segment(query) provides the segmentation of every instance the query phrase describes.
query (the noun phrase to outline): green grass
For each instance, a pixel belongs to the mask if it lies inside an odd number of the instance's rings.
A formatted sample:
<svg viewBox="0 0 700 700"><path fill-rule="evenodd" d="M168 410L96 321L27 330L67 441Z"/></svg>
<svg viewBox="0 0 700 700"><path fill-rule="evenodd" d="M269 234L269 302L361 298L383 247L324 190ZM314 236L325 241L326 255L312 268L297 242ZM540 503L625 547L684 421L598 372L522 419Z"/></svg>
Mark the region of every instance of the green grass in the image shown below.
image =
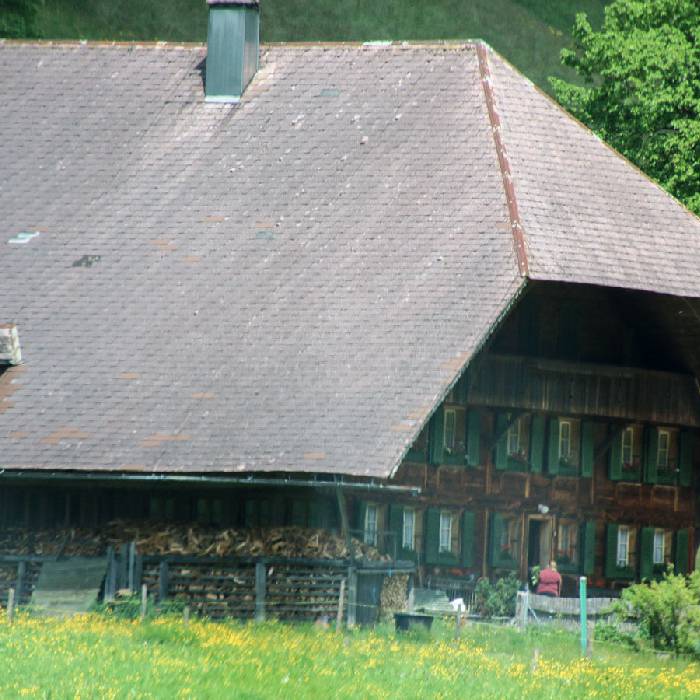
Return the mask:
<svg viewBox="0 0 700 700"><path fill-rule="evenodd" d="M569 43L569 34L576 12L585 11L596 26L601 21L606 0L265 0L262 4L262 37L264 41L360 41L378 39L409 40L483 38L539 85L548 90L547 77L553 75L571 80L574 74L559 64L559 51ZM37 32L42 38L72 38L129 40L204 41L206 34L206 6L203 0L41 0L36 26Z"/></svg>
<svg viewBox="0 0 700 700"><path fill-rule="evenodd" d="M323 697L352 698L534 698L538 700L597 697L640 700L672 697L680 699L700 696L700 668L694 663L660 658L651 654L634 653L615 646L599 644L592 662L579 659L575 635L534 629L527 633L485 625L469 625L455 641L452 626L440 623L431 635L398 636L388 627L337 634L331 630L268 623L260 626L192 621L187 628L178 618L162 618L144 623L114 620L95 615L62 621L23 617L12 627L0 617L0 698L316 698Z"/></svg>

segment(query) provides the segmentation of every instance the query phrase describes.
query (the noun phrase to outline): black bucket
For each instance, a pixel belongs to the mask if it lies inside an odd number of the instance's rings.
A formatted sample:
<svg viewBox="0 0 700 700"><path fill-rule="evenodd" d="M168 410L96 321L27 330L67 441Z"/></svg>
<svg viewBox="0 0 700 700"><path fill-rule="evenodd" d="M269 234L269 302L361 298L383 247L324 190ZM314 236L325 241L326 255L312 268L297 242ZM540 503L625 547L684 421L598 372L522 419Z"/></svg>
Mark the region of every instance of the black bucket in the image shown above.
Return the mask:
<svg viewBox="0 0 700 700"><path fill-rule="evenodd" d="M396 631L408 631L412 628L417 627L422 627L430 631L434 617L430 615L411 613L394 613L395 623L395 627Z"/></svg>

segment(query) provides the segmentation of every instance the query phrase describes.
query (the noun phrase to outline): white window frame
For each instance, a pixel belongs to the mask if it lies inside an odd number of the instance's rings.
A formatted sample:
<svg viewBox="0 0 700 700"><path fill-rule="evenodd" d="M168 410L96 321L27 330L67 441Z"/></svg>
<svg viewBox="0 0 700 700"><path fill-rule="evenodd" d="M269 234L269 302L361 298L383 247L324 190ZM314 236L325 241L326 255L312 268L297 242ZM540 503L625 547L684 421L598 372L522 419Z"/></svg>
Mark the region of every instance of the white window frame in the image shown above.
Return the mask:
<svg viewBox="0 0 700 700"><path fill-rule="evenodd" d="M628 426L623 429L621 437L621 461L622 465L628 464L633 465L634 461L635 428L634 426ZM626 453L628 453L629 458L626 460Z"/></svg>
<svg viewBox="0 0 700 700"><path fill-rule="evenodd" d="M664 429L658 429L657 440L657 468L668 469L669 465L669 460L671 440L671 431ZM665 438L665 446L662 447L662 437Z"/></svg>
<svg viewBox="0 0 700 700"><path fill-rule="evenodd" d="M378 544L378 521L379 515L378 510L378 506L374 504L367 504L365 510L365 517L363 538L365 544L371 545L376 547Z"/></svg>
<svg viewBox="0 0 700 700"><path fill-rule="evenodd" d="M508 455L520 455L522 448L522 427L520 418L518 418L509 425L507 432L507 451Z"/></svg>
<svg viewBox="0 0 700 700"><path fill-rule="evenodd" d="M439 553L452 553L452 539L453 517L453 513L450 511L440 511L439 532Z"/></svg>
<svg viewBox="0 0 700 700"><path fill-rule="evenodd" d="M415 535L416 513L415 508L404 508L403 511L402 534L402 548L408 550L415 551Z"/></svg>
<svg viewBox="0 0 700 700"><path fill-rule="evenodd" d="M457 425L457 411L453 408L447 408L444 412L443 444L443 447L448 450L454 450L455 446L456 431ZM448 440L448 417L452 423L451 427L450 440Z"/></svg>
<svg viewBox="0 0 700 700"><path fill-rule="evenodd" d="M559 420L559 444L558 451L559 459L567 461L571 459L571 454L572 430L573 426L571 420Z"/></svg>
<svg viewBox="0 0 700 700"><path fill-rule="evenodd" d="M618 529L617 538L616 565L619 567L629 567L629 557L630 527L622 525Z"/></svg>
<svg viewBox="0 0 700 700"><path fill-rule="evenodd" d="M654 529L653 550L653 554L652 561L654 565L663 565L665 562L665 531L662 529Z"/></svg>

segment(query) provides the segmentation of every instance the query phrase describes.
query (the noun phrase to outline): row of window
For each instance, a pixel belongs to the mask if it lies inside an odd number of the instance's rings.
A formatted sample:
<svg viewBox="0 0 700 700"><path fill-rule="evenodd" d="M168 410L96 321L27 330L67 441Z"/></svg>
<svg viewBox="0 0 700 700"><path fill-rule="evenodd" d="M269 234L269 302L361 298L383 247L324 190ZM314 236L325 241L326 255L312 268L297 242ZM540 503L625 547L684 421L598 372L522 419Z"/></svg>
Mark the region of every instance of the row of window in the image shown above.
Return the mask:
<svg viewBox="0 0 700 700"><path fill-rule="evenodd" d="M592 476L594 462L600 453L608 452L610 478L614 480L644 481L652 483L691 485L694 434L669 426L647 426L636 424L607 426L607 433L603 434L603 424L571 417L549 417L539 414L507 412L496 412L492 437L495 467L500 470L542 472L546 462L547 473L554 475ZM482 464L481 446L484 411L446 405L440 408L408 453L408 460L429 461L435 464L458 464L476 466Z"/></svg>
<svg viewBox="0 0 700 700"><path fill-rule="evenodd" d="M614 579L630 579L635 578L652 579L663 574L670 563L677 573L687 573L689 561L689 530L674 531L666 528L650 527L638 528L623 524L608 524L607 531L605 570L606 577Z"/></svg>
<svg viewBox="0 0 700 700"><path fill-rule="evenodd" d="M418 559L420 551L426 564L470 566L473 562L474 532L474 512L443 508L429 508L425 511L406 506L364 503L362 523L364 543L384 548L399 558ZM680 573L688 570L688 531L649 527L638 529L628 525L608 524L605 556L605 578L614 579L649 578L659 575L672 563ZM558 518L553 532L547 529L546 545L551 541L551 552L543 552L543 559L553 557L563 573L593 574L596 554L596 523L592 521L581 523L573 519ZM492 513L490 517L489 562L494 568L518 570L520 562L523 521L519 514ZM553 518L539 521L544 528L554 525Z"/></svg>

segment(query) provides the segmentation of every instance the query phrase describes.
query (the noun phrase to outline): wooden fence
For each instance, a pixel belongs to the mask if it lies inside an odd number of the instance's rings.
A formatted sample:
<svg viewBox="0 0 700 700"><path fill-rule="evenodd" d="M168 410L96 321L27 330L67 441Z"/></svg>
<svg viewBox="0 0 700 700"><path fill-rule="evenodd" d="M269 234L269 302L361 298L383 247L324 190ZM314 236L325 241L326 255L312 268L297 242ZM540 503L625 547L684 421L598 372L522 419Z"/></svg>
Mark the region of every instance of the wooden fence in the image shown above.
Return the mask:
<svg viewBox="0 0 700 700"><path fill-rule="evenodd" d="M107 602L113 601L120 592L138 593L145 584L150 599L155 602L176 601L187 606L195 613L217 619L228 617L263 620L269 617L289 621L312 621L321 618L336 618L340 609L344 619L350 624L375 621L379 610L381 586L384 577L396 574L412 574L416 568L412 562L372 562L348 560L295 559L276 557L220 558L170 555L162 556L139 555L133 542L116 549L109 548L102 597ZM5 605L9 589L14 588L18 604L29 603L43 561L55 561L56 557L26 555L0 556L0 601Z"/></svg>

